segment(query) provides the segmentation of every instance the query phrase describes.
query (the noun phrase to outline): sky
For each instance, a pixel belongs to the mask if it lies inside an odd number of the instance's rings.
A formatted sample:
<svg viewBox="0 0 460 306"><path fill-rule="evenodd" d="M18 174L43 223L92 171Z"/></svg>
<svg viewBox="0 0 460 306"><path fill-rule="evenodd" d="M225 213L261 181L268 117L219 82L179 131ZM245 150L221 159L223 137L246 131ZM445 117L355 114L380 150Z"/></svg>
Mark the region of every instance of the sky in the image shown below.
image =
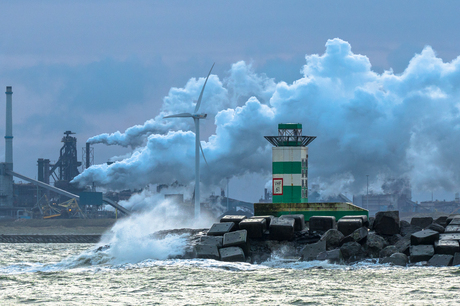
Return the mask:
<svg viewBox="0 0 460 306"><path fill-rule="evenodd" d="M14 171L36 179L38 158L58 159L64 131L70 130L76 133L79 157L86 141L93 138L96 167L81 178L82 182L95 181L107 188L141 187L146 184L178 180L190 185L193 160L193 126L192 122L162 120L162 115L191 111L211 64L216 63L203 99L202 110L209 114L202 126L201 140L210 165L203 167L202 185L208 193L226 187L224 178L230 177L230 196L247 201L258 201L270 176L271 150L262 135L276 135L276 125L281 120L299 122L304 125L304 134L318 137L309 147L310 165L309 180L329 190L339 190L350 196L365 190L367 174L371 188L377 192L386 178L410 177L414 201L434 198L452 200L460 188L457 136L459 131L458 57L460 53L459 12L460 4L456 1L346 1L250 1L167 1L40 1L3 1L0 22L0 84L13 87ZM110 146L98 136L119 132L121 138L137 124L136 135L123 143L113 140ZM112 169L103 164L110 160L120 160ZM4 159L4 148L0 145L0 159ZM4 118L4 109L0 109L0 118Z"/></svg>

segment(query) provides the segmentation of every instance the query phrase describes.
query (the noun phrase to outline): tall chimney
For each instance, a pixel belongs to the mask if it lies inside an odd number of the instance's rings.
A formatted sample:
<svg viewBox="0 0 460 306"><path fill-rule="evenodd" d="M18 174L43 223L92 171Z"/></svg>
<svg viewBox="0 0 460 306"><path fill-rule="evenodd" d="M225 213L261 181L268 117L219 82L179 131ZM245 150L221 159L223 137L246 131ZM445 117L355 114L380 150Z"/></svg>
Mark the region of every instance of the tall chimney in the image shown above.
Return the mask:
<svg viewBox="0 0 460 306"><path fill-rule="evenodd" d="M6 86L6 123L5 146L5 164L9 164L10 170L13 170L13 141L12 118L12 86Z"/></svg>
<svg viewBox="0 0 460 306"><path fill-rule="evenodd" d="M91 166L90 161L90 152L91 148L90 147L90 143L87 142L86 145L86 160L85 169L87 169Z"/></svg>

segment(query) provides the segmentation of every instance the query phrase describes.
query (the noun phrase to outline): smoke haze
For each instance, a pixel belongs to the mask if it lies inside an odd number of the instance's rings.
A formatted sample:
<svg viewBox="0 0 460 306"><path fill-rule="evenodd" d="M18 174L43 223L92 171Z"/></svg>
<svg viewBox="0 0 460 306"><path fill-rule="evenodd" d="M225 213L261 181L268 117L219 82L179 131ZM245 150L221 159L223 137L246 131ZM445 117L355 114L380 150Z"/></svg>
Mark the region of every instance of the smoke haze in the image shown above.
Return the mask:
<svg viewBox="0 0 460 306"><path fill-rule="evenodd" d="M303 134L318 137L309 147L310 163L309 178L324 185L324 190L360 192L366 184L366 174L387 178L408 178L413 190L438 189L457 191L460 180L459 145L460 126L460 56L445 64L428 45L410 60L406 69L400 75L388 70L380 74L373 71L369 59L363 55L354 54L348 42L336 38L327 41L325 54L306 55L299 79L291 83L277 82L265 75L256 73L251 65L241 61L233 64L226 77L221 80L215 75L210 76L204 95L200 111L208 114L208 119L201 120L202 144L208 165L202 164L202 185L219 186L228 177L241 177L252 172L269 177L271 170L271 146L262 136L277 134L277 123L288 122L303 123ZM160 112L155 118L121 132L97 135L87 140L93 144L100 143L133 148L131 155L110 165L105 164L92 166L73 180L82 186L92 184L113 189L142 188L149 184L168 183L177 180L183 184L194 183L194 121L188 118L161 119L166 115L192 111L205 78L191 78L183 88L172 88L164 99Z"/></svg>

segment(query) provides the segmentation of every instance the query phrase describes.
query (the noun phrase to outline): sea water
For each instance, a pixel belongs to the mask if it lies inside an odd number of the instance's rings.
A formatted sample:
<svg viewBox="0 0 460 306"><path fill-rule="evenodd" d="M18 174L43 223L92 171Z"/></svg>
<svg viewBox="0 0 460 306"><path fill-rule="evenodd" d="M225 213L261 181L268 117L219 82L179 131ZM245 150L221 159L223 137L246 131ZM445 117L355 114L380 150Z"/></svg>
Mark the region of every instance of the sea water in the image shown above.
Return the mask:
<svg viewBox="0 0 460 306"><path fill-rule="evenodd" d="M292 262L278 258L272 258L266 262L258 264L240 263L230 263L201 259L186 260L182 259L168 259L168 252L174 256L186 241L185 235L170 235L164 239L140 241L136 250L136 241L131 241L131 251L119 245L97 250L101 245L81 244L0 244L0 305L32 304L43 305L451 305L460 304L460 267L437 268L420 266L406 267L394 267L366 262L353 265L336 265L321 261L301 262Z"/></svg>

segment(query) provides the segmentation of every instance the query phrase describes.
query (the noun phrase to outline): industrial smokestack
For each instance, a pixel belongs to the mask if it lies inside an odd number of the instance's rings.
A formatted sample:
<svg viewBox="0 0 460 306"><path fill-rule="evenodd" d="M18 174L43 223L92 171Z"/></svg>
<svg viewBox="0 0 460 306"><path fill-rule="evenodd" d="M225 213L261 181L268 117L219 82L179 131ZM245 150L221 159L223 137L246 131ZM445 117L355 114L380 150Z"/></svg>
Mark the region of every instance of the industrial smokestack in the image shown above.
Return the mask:
<svg viewBox="0 0 460 306"><path fill-rule="evenodd" d="M5 163L9 164L10 170L13 170L13 147L12 142L13 142L12 119L12 86L6 86L6 123L5 146Z"/></svg>
<svg viewBox="0 0 460 306"><path fill-rule="evenodd" d="M85 169L87 169L91 166L90 163L90 144L88 141L86 144L86 160Z"/></svg>

